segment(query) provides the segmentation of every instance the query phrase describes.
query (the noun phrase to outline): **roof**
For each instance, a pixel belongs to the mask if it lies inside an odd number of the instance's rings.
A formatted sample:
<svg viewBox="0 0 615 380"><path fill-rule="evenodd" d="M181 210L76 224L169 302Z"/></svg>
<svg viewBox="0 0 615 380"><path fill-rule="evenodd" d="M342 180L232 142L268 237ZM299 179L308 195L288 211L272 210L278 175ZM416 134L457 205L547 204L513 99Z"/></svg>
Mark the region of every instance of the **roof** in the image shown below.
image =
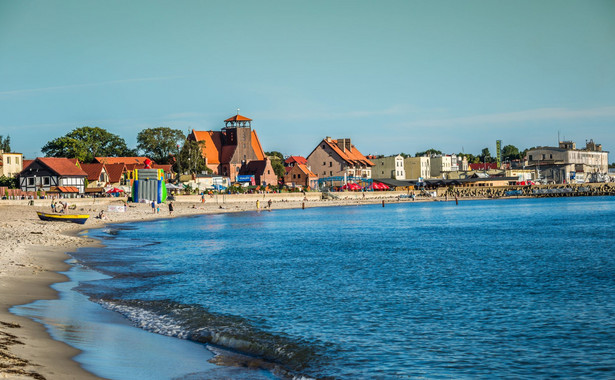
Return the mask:
<svg viewBox="0 0 615 380"><path fill-rule="evenodd" d="M206 131L200 131L192 130L192 134L197 142L204 141L204 146L202 149L202 155L207 158L207 164L220 164L220 152L222 148L222 132Z"/></svg>
<svg viewBox="0 0 615 380"><path fill-rule="evenodd" d="M150 159L147 157L95 157L96 161L100 163L109 164L123 163L126 164L144 164L146 160Z"/></svg>
<svg viewBox="0 0 615 380"><path fill-rule="evenodd" d="M238 121L252 121L252 119L245 117L241 115L238 114L225 120L225 122Z"/></svg>
<svg viewBox="0 0 615 380"><path fill-rule="evenodd" d="M109 178L109 182L112 183L120 182L122 174L126 171L127 171L126 166L124 163L117 163L115 164L111 164L105 165L106 170Z"/></svg>
<svg viewBox="0 0 615 380"><path fill-rule="evenodd" d="M25 159L23 160L22 161L22 168L25 169L36 160L31 160Z"/></svg>
<svg viewBox="0 0 615 380"><path fill-rule="evenodd" d="M172 165L170 164L154 164L150 167L153 169L161 169L166 173L168 173L172 171Z"/></svg>
<svg viewBox="0 0 615 380"><path fill-rule="evenodd" d="M44 157L38 157L36 160L40 162L46 166L57 174L61 176L83 176L87 177L87 173L78 167L77 164L66 158Z"/></svg>
<svg viewBox="0 0 615 380"><path fill-rule="evenodd" d="M375 164L368 159L351 143L351 149L344 151L337 146L337 140L329 139L323 139L324 144L325 143L339 155L343 160L352 165L362 164L368 166L375 166Z"/></svg>
<svg viewBox="0 0 615 380"><path fill-rule="evenodd" d="M253 129L251 132L251 144L255 154L256 154L258 160L263 160L265 159L265 155L257 135L255 131Z"/></svg>
<svg viewBox="0 0 615 380"><path fill-rule="evenodd" d="M481 170L498 169L497 163L471 163L473 164L469 164L469 168L472 170Z"/></svg>
<svg viewBox="0 0 615 380"><path fill-rule="evenodd" d="M283 162L287 164L293 163L302 164L304 165L307 164L307 159L301 156L290 156Z"/></svg>
<svg viewBox="0 0 615 380"><path fill-rule="evenodd" d="M92 163L90 164L81 164L81 169L87 173L88 177L87 176L88 181L98 181L100 177L100 175L103 169L104 165L100 163Z"/></svg>
<svg viewBox="0 0 615 380"><path fill-rule="evenodd" d="M306 165L302 164L301 164L294 165L305 174L309 176L310 177L317 177L317 175L312 172Z"/></svg>

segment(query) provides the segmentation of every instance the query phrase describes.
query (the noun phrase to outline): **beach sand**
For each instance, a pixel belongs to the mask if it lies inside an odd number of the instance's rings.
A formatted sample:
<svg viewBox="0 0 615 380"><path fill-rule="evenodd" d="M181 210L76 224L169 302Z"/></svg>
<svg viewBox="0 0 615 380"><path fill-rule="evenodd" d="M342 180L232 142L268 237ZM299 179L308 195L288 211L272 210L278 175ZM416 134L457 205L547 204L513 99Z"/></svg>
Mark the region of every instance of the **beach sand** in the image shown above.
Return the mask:
<svg viewBox="0 0 615 380"><path fill-rule="evenodd" d="M98 244L96 240L78 237L77 233L85 229L102 227L106 224L203 214L257 210L257 199L259 210L268 211L268 200L272 199L271 210L292 208L353 205L385 202L397 202L397 194L371 194L365 198L361 195L354 195L336 200L320 200L320 193L308 193L306 197L297 193L287 197L282 194L268 195L244 195L208 198L203 203L198 196L179 196L174 203L173 215L169 214L168 205L162 204L158 215L153 213L150 204L128 204L125 212L108 212L108 205L125 205L122 198L93 200L89 199L68 200L69 205L75 203L76 209L67 213L92 215L85 225L61 222L46 222L39 220L35 211L50 212L50 200L37 200L33 206L26 205L27 201L0 201L0 378L21 379L94 379L99 378L84 370L72 359L79 351L61 342L53 340L42 325L31 320L11 314L9 310L12 306L26 304L35 300L56 298L56 292L50 288L51 284L65 281L66 277L58 272L67 270L69 266L64 261L69 258L68 253L79 247ZM102 209L107 213L105 219L94 218Z"/></svg>

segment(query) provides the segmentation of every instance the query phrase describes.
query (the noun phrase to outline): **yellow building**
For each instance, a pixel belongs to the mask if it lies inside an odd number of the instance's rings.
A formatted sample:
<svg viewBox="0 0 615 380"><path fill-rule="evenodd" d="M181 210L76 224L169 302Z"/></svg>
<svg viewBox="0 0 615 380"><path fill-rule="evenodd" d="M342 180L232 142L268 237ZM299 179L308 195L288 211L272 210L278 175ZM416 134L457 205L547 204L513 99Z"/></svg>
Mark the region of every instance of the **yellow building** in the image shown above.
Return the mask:
<svg viewBox="0 0 615 380"><path fill-rule="evenodd" d="M0 175L8 177L14 177L18 175L22 171L23 167L23 155L20 153L7 153L0 150Z"/></svg>

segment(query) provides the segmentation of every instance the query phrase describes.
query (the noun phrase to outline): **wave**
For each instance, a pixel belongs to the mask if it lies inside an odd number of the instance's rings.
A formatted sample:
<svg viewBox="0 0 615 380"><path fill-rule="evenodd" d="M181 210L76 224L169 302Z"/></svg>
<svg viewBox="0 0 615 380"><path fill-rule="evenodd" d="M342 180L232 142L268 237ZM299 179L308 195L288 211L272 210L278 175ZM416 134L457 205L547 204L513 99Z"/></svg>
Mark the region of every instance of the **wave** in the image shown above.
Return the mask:
<svg viewBox="0 0 615 380"><path fill-rule="evenodd" d="M310 379L304 372L318 367L326 361L322 355L323 349L312 343L300 342L288 337L265 332L251 325L247 320L235 316L212 313L197 305L185 305L170 301L114 300L101 300L94 300L108 309L122 314L138 327L148 331L164 335L211 345L210 349L216 356L211 362L223 365L231 365L268 370L280 377L292 379Z"/></svg>

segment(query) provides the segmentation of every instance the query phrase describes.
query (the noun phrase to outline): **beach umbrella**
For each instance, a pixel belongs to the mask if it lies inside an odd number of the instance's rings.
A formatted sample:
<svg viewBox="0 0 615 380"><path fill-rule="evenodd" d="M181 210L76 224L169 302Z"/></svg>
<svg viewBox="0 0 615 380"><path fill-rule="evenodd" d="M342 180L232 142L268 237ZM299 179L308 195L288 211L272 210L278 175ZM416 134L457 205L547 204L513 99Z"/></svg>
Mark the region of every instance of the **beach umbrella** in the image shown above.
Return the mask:
<svg viewBox="0 0 615 380"><path fill-rule="evenodd" d="M117 193L124 192L124 190L114 187L112 187L112 188L106 191L106 193L111 194Z"/></svg>

